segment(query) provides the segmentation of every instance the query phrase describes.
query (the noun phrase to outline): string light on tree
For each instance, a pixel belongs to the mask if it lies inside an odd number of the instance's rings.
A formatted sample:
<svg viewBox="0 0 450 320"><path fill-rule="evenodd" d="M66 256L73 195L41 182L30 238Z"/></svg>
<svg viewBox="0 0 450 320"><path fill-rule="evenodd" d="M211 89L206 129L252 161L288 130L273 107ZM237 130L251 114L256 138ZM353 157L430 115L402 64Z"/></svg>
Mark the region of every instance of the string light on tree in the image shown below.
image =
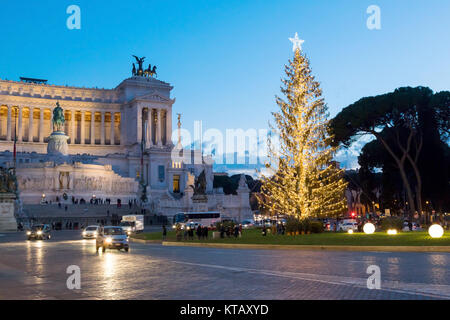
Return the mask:
<svg viewBox="0 0 450 320"><path fill-rule="evenodd" d="M337 216L346 211L347 205L344 193L347 185L343 178L343 173L333 160L336 150L331 144L333 137L328 134L327 108L319 84L311 73L309 62L305 55L301 52L301 45L304 41L299 39L297 32L295 38L290 39L294 45L294 58L285 68L286 77L282 82L282 93L285 99L276 96L276 102L280 109L278 112L273 113L275 125L271 127L273 132L278 135L279 141L275 145L273 140L269 135L268 144L269 162L265 165L269 174L262 176L262 195L259 200L264 209L273 215L282 214L301 218L314 217Z"/></svg>

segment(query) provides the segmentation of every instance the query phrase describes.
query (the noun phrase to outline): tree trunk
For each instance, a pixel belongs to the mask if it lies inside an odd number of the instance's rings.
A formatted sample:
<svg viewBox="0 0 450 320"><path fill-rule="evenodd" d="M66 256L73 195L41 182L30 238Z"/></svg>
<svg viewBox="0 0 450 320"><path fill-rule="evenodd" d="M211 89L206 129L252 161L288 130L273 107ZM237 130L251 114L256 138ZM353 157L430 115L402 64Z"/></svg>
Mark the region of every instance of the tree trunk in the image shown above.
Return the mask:
<svg viewBox="0 0 450 320"><path fill-rule="evenodd" d="M415 204L412 190L411 189L407 176L405 172L403 164L399 165L399 167L400 173L404 184L405 190L406 188L409 204L409 214L410 222L414 221L413 220L413 217L416 210L415 209Z"/></svg>
<svg viewBox="0 0 450 320"><path fill-rule="evenodd" d="M403 152L402 159L398 158L390 147L380 134L373 130L371 132L384 146L389 153L393 158L397 165L399 169L400 173L405 189L406 189L409 202L409 213L410 221L411 223L415 212L415 204L412 190L407 177L404 166L404 163L409 151L410 141L411 143L412 133L408 140L408 146L406 150L402 148Z"/></svg>

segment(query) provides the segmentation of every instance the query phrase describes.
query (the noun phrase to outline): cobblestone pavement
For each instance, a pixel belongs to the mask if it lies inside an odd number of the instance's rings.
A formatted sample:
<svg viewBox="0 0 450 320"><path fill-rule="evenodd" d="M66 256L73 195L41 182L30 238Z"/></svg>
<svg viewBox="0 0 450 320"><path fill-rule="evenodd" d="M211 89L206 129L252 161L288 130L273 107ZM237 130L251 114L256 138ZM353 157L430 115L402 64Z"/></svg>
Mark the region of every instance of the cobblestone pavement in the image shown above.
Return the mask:
<svg viewBox="0 0 450 320"><path fill-rule="evenodd" d="M46 241L26 242L24 234L0 234L0 299L189 299L198 300L221 299L274 299L278 300L295 299L450 299L450 254L444 253L341 252L317 251L238 250L188 247L169 247L132 243L130 253L109 251L103 254L95 252L95 243L91 240L81 240L79 232L62 231L53 233L53 239ZM69 265L78 265L81 270L81 290L69 290L66 286L67 277L66 270ZM367 290L367 268L371 265L378 265L381 270L381 290Z"/></svg>

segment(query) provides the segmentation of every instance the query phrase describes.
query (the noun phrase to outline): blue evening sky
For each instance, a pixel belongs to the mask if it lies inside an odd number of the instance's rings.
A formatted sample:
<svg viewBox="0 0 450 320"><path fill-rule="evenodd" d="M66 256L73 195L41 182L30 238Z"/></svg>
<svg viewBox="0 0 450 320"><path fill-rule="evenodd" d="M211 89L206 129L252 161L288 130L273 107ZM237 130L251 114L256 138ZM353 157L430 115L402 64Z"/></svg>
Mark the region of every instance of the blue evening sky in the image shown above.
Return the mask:
<svg viewBox="0 0 450 320"><path fill-rule="evenodd" d="M267 128L267 123L276 107L273 95L278 94L284 65L292 55L292 44L288 39L298 32L300 38L305 40L303 47L311 61L313 73L320 82L332 115L361 97L388 92L400 86L428 86L437 91L450 89L450 0L375 0L305 1L250 1L240 0L214 1L84 0L22 1L2 0L0 6L0 78L14 80L24 76L48 79L51 84L107 88L113 88L130 75L133 54L147 57L146 64L158 65L158 78L174 85L173 96L177 99L173 113L183 112L183 126L192 131L194 120L202 120L204 128L216 128L223 130L230 128ZM382 29L371 31L366 28L367 7L374 4L381 8ZM75 4L81 8L81 30L68 30L66 26L67 6Z"/></svg>

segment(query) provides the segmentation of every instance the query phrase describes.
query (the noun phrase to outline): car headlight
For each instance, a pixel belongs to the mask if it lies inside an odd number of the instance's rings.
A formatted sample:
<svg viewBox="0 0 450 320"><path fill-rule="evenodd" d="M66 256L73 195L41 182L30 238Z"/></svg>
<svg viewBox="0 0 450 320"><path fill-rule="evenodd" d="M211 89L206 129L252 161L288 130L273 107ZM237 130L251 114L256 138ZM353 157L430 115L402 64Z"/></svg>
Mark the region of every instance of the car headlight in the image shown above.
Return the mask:
<svg viewBox="0 0 450 320"><path fill-rule="evenodd" d="M31 231L27 231L26 233L27 235L31 235Z"/></svg>
<svg viewBox="0 0 450 320"><path fill-rule="evenodd" d="M94 232L93 236L94 234L95 238L97 236L97 232Z"/></svg>
<svg viewBox="0 0 450 320"><path fill-rule="evenodd" d="M42 235L42 231L37 231L37 235Z"/></svg>
<svg viewBox="0 0 450 320"><path fill-rule="evenodd" d="M82 235L85 236L86 234L85 230L84 232L83 230Z"/></svg>
<svg viewBox="0 0 450 320"><path fill-rule="evenodd" d="M107 243L111 243L112 242L112 238L109 237L105 239L106 244Z"/></svg>

